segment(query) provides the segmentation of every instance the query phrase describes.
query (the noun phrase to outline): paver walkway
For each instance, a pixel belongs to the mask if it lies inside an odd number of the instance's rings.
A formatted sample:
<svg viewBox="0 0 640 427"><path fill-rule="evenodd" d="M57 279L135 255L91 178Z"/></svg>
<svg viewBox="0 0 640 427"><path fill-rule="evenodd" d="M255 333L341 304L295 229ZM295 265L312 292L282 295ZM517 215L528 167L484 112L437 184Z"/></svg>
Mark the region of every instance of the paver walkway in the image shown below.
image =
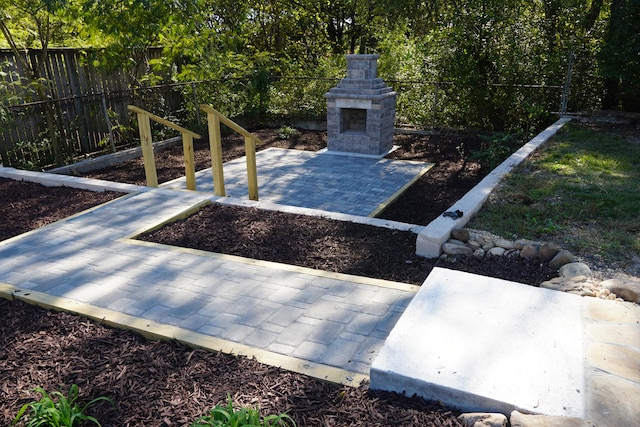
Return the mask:
<svg viewBox="0 0 640 427"><path fill-rule="evenodd" d="M367 216L373 213L404 187L432 167L431 163L382 159L374 157L296 150L270 148L256 153L259 196L259 200L283 205L308 208L355 215ZM248 198L246 167L246 158L240 158L224 164L225 188L227 195L237 198ZM196 173L196 190L213 193L213 182L211 168ZM186 180L182 178L164 184L163 188L186 188Z"/></svg>
<svg viewBox="0 0 640 427"><path fill-rule="evenodd" d="M212 349L256 357L260 361L333 381L356 383L368 377L370 368L394 327L420 289L415 286L184 249L170 248L133 240L129 237L212 199L209 192L191 192L166 188L156 189L115 187L123 191L134 191L131 195L68 219L0 243L0 295L13 294L49 306L65 309L154 336L175 338ZM640 309L637 305L586 298L581 305L581 322L586 332L576 351L584 355L584 400L580 401L586 417L599 426L634 425L639 416L640 380L639 331ZM346 180L334 179L338 169L331 167L331 155L308 157L305 169L295 166L301 156L290 157L276 150L267 155L280 157L280 164L288 162L292 177L272 165L260 171L260 199L268 201L366 216L426 166L422 164L408 174L387 168L390 164L366 158L374 174L360 169ZM457 331L464 335L451 344L467 343L465 363L474 364L485 355L468 350L478 336L463 328ZM245 185L233 183L234 176L245 176L243 167L225 169L229 191L246 193ZM382 195L365 201L366 190L385 182L392 183ZM276 199L270 196L297 183L302 193ZM424 331L435 335L440 330L411 324L418 341L425 338ZM547 316L544 327L563 325L553 316ZM211 178L209 170L199 174L204 189ZM311 172L334 171L314 182ZM79 178L57 177L53 180L68 185ZM99 189L103 183L85 179L87 188ZM495 351L512 351L509 342ZM28 178L47 181L46 173ZM333 204L336 194L350 195ZM463 316L470 311L460 311L454 303L454 312ZM451 321L447 326L458 329L459 321ZM310 168L319 159L326 166ZM460 300L473 305L465 293ZM367 184L353 184L363 176ZM425 310L438 309L434 302ZM516 328L520 322L506 320ZM177 180L169 186L182 186ZM400 327L394 336L404 334ZM0 176L7 175L0 166ZM491 304L500 298L489 298Z"/></svg>
<svg viewBox="0 0 640 427"><path fill-rule="evenodd" d="M0 281L21 289L79 302L204 335L282 356L291 360L315 363L345 370L343 382L359 374L366 377L370 365L391 329L416 292L418 287L395 283L190 250L183 250L128 240L128 236L162 222L192 207L210 201L205 193L158 189L130 195L74 217L0 243Z"/></svg>
<svg viewBox="0 0 640 427"><path fill-rule="evenodd" d="M247 354L317 376L345 382L367 377L370 365L385 339L417 290L416 286L320 271L223 255L169 247L134 241L129 237L213 199L212 172L208 169L197 173L197 192L181 191L186 186L184 178L163 185L161 189L135 188L130 195L72 218L0 243L0 281L10 285L4 292L27 290L45 300L58 297L50 305L59 306L63 300L85 304L81 310L93 312L95 307L108 310L104 315L84 313L99 318L132 316L116 323L142 323L141 332L160 328L165 336L187 335L196 344ZM257 153L260 200L268 203L365 216L375 211L405 186L430 168L431 164L296 150L268 149ZM242 199L247 194L245 158L224 164L226 194ZM102 186L121 191L131 190L95 180L56 176L53 180L68 185L98 189ZM47 182L47 174L24 173L26 179ZM3 174L20 180L21 171L4 170ZM327 373L325 366L336 368ZM161 329L168 324L174 329Z"/></svg>

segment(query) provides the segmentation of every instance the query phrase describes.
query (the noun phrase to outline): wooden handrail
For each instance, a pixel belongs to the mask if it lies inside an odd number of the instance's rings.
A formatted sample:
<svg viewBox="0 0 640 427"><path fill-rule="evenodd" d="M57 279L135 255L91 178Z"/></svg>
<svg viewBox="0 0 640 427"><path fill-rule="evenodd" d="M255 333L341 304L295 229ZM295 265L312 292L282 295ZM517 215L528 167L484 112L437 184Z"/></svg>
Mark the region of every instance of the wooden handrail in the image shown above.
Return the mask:
<svg viewBox="0 0 640 427"><path fill-rule="evenodd" d="M190 134L193 138L200 139L201 135L189 130L184 128L165 119L147 111L133 105L129 105L127 108L132 111L139 114L143 114L147 116L158 123L162 124L175 130L183 134Z"/></svg>
<svg viewBox="0 0 640 427"><path fill-rule="evenodd" d="M253 135L242 127L225 116L213 108L206 104L201 104L200 108L208 114L214 114L219 118L220 122L238 133L245 137L249 137L254 138L258 142L262 142L261 140Z"/></svg>
<svg viewBox="0 0 640 427"><path fill-rule="evenodd" d="M243 136L245 140L245 150L247 170L248 193L251 200L258 200L257 166L256 165L256 142L260 140L249 132L213 108L203 103L200 108L207 113L208 126L210 143L210 150L212 158L212 172L214 184L214 194L218 196L226 196L225 192L223 168L221 139L220 124L223 124Z"/></svg>
<svg viewBox="0 0 640 427"><path fill-rule="evenodd" d="M154 187L158 187L158 182L154 154L150 121L151 119L161 124L180 132L182 137L185 165L185 173L187 190L196 190L195 169L193 142L194 138L201 138L200 135L173 123L154 114L132 105L128 105L129 110L136 113L138 120L139 131L143 156L147 186Z"/></svg>

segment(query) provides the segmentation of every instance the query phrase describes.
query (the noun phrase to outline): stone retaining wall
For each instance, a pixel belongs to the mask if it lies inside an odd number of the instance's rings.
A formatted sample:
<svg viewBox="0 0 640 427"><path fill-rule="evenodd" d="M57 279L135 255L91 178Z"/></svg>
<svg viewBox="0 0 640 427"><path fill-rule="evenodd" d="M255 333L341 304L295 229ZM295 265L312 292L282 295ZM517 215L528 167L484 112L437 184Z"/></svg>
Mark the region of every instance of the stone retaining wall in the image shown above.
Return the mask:
<svg viewBox="0 0 640 427"><path fill-rule="evenodd" d="M78 175L93 171L118 165L130 160L142 157L142 152L141 147L135 147L114 153L103 155L95 158L89 159L72 164L49 170L48 173L67 175ZM181 137L174 137L169 139L153 143L154 152L159 152L167 149L181 142Z"/></svg>

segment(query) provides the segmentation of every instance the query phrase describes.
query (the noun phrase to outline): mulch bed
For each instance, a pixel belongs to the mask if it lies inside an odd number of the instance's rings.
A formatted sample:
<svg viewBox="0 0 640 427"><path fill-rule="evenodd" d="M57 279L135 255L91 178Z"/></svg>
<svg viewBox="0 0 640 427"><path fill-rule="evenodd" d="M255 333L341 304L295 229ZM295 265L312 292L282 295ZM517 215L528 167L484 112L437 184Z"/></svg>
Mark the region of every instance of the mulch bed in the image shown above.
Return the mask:
<svg viewBox="0 0 640 427"><path fill-rule="evenodd" d="M1 218L0 235L0 241L7 239L65 218L74 214L114 199L122 195L114 192L94 192L64 187L46 187L36 183L16 181L10 179L0 178L0 214Z"/></svg>
<svg viewBox="0 0 640 427"><path fill-rule="evenodd" d="M459 414L435 403L390 393L369 391L366 385L355 388L326 383L280 369L261 364L251 359L187 348L175 342L166 343L149 341L133 333L108 328L71 314L50 312L18 301L12 302L0 299L0 425L8 426L21 406L38 398L31 390L39 385L49 392L59 390L66 394L71 384L78 384L82 402L102 395L111 398L115 406L103 401L89 408L88 414L95 416L104 427L139 426L187 426L217 404L226 402L229 395L237 405L259 408L263 415L287 412L299 426L388 426L395 425L428 427L461 426L455 416Z"/></svg>
<svg viewBox="0 0 640 427"><path fill-rule="evenodd" d="M332 385L243 358L185 348L179 344L152 342L130 332L114 330L70 314L55 313L21 303L0 300L0 425L8 425L21 405L35 398L32 389L39 385L50 391L67 391L71 384L78 383L83 400L106 395L115 401L115 409L102 401L89 411L106 426L186 426L217 403L225 403L229 394L235 403L260 408L263 414L288 412L300 426L460 426L455 413L435 403L388 393L371 392L366 385L356 388ZM515 258L505 263L503 258L432 260L415 257L415 234L323 219L229 207L210 206L191 217L144 238L148 240L305 266L320 269L420 284L435 265L479 273L535 285L550 277L551 273L533 262ZM479 164L461 158L459 147L462 142L468 152L473 147L482 148L481 140L467 135L422 136L404 135L395 138L400 148L391 157L433 162L437 164L381 216L387 219L425 225L449 207L487 173ZM0 241L119 196L115 193L97 193L0 179ZM255 132L264 142L259 149L272 146L316 150L327 145L323 132L302 132L291 140L280 140L273 130ZM160 183L184 175L180 146L155 155ZM97 178L141 184L145 181L141 159L90 175ZM225 162L244 153L242 138L225 138ZM210 160L206 142L196 141L196 169L209 168Z"/></svg>
<svg viewBox="0 0 640 427"><path fill-rule="evenodd" d="M138 237L141 240L295 265L335 272L383 279L419 285L423 283L432 268L437 266L465 271L536 285L555 276L555 272L536 261L514 256L507 262L501 257L454 257L446 259L426 259L415 255L416 237L415 233L379 228L373 226L251 208L211 205L184 220L179 221Z"/></svg>

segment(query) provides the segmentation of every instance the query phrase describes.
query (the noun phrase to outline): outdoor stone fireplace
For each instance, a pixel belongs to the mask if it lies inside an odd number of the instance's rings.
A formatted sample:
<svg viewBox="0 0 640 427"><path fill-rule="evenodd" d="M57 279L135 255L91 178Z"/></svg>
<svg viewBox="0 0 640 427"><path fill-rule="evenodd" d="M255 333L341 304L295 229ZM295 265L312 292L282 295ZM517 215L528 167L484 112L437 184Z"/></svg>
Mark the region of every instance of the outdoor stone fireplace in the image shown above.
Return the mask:
<svg viewBox="0 0 640 427"><path fill-rule="evenodd" d="M347 77L342 79L336 87L332 88L324 95L327 99L327 120L328 150L363 154L382 155L391 150L393 141L396 100L396 92L386 85L383 80L377 77L377 53L366 55L346 55L347 61Z"/></svg>

